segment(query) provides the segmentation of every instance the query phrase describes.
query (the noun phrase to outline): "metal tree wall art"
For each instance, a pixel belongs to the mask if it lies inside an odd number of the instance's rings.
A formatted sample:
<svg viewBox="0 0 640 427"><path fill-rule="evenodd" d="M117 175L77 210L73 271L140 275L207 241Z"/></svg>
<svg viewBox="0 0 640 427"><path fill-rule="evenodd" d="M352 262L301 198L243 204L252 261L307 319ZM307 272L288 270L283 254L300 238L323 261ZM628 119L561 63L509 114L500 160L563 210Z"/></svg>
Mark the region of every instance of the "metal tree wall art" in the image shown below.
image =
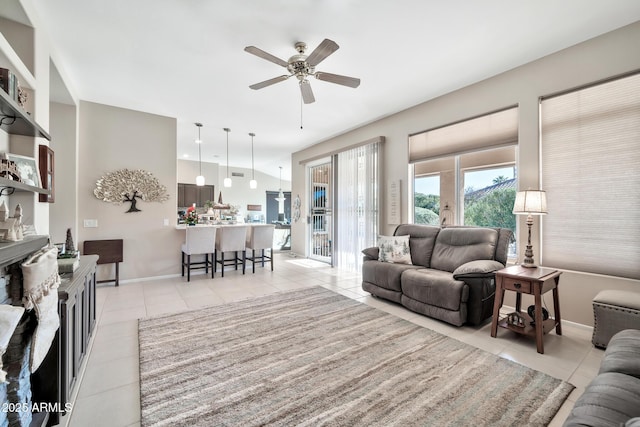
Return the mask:
<svg viewBox="0 0 640 427"><path fill-rule="evenodd" d="M137 199L149 202L163 202L169 199L169 195L165 186L160 184L157 178L152 173L142 170L137 170L121 169L107 174L97 180L94 195L101 200L119 205L125 202L131 202L128 212L138 212L141 210L136 207Z"/></svg>

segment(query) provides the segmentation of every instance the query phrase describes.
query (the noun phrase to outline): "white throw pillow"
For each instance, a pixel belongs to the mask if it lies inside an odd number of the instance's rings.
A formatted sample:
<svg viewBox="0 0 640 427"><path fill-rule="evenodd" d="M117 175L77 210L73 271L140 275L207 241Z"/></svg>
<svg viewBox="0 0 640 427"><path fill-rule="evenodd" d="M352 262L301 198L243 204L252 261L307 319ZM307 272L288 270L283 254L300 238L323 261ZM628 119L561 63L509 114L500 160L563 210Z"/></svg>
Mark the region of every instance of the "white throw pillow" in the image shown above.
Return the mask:
<svg viewBox="0 0 640 427"><path fill-rule="evenodd" d="M401 236L384 236L380 235L378 240L379 254L379 261L384 262L408 264L412 264L410 252L409 239L409 235Z"/></svg>

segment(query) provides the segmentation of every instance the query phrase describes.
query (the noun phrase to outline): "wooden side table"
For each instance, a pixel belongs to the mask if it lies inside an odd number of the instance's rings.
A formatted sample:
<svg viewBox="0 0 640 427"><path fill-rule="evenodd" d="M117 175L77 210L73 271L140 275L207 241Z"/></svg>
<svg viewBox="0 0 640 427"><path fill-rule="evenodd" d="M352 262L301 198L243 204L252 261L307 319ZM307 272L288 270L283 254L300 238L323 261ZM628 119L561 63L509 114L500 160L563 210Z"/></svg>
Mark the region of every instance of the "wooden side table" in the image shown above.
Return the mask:
<svg viewBox="0 0 640 427"><path fill-rule="evenodd" d="M108 240L85 240L83 246L83 255L94 254L99 256L97 263L98 265L105 264L115 263L115 279L100 280L95 283L106 283L115 282L115 286L119 286L119 263L123 261L123 239L112 239Z"/></svg>
<svg viewBox="0 0 640 427"><path fill-rule="evenodd" d="M493 313L491 336L496 338L498 326L505 328L520 334L535 337L538 353L544 354L543 341L543 335L555 327L556 335L561 335L561 319L558 292L559 277L561 272L557 270L543 267L529 268L516 265L500 270L496 273L496 290ZM518 326L507 322L507 318L499 319L501 307L503 303L505 289L516 292L516 312L525 319L525 326ZM554 317L543 321L542 306L542 295L550 290L553 290ZM534 295L535 302L534 319L527 314L521 312L521 300L522 294ZM535 326L530 324L535 319Z"/></svg>

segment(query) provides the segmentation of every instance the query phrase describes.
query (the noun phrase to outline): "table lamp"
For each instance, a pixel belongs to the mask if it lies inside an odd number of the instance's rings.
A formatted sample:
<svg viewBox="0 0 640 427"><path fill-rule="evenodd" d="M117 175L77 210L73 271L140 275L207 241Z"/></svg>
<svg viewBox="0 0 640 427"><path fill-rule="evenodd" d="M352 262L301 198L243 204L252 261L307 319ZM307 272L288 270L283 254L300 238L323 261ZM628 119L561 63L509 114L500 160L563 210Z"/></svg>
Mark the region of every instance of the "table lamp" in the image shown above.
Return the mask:
<svg viewBox="0 0 640 427"><path fill-rule="evenodd" d="M525 252L525 257L521 265L524 267L535 267L531 242L531 228L533 224L533 215L547 215L547 210L546 195L545 191L539 190L527 190L517 192L513 210L513 214L527 215L526 223L528 227L528 240Z"/></svg>

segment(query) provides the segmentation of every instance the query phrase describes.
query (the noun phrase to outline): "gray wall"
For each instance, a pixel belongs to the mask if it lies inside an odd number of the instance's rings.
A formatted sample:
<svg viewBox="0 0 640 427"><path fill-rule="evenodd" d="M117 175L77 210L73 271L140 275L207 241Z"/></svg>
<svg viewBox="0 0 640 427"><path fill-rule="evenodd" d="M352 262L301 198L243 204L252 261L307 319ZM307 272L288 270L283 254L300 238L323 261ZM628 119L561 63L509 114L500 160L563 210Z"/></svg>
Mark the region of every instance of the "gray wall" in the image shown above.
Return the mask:
<svg viewBox="0 0 640 427"><path fill-rule="evenodd" d="M49 233L53 243L64 242L66 238L66 230L71 228L73 237L77 236L78 227L77 220L78 197L77 190L77 139L77 110L75 106L57 103L50 103L50 109L51 121L50 134L52 138L50 146L54 152L54 174L55 180L54 197L54 203L49 204Z"/></svg>
<svg viewBox="0 0 640 427"><path fill-rule="evenodd" d="M402 183L402 219L406 223L409 192L408 135L414 133L517 104L520 116L518 173L520 189L539 188L538 100L540 96L572 88L631 71L640 69L640 50L637 45L640 38L640 21L470 86L463 88L308 148L292 155L292 193L305 194L306 177L303 162L380 135L387 137L382 152L380 233L391 234L396 226L387 224L384 191L388 180L400 179ZM564 272L560 281L562 313L565 319L588 325L593 324L591 300L600 289L634 289L640 292L640 283L636 281L574 272ZM292 226L292 251L301 254L306 252L306 224L302 221ZM519 218L519 241L526 240L525 218ZM540 248L539 235L533 237L534 250ZM548 308L553 306L550 295L545 298ZM302 212L306 212L308 201L303 200ZM537 218L533 229L540 230L540 224ZM538 261L540 254L536 253L535 257ZM533 303L525 299L524 304Z"/></svg>
<svg viewBox="0 0 640 427"><path fill-rule="evenodd" d="M82 101L79 108L78 195L78 231L76 243L80 248L83 240L124 238L124 261L121 265L120 274L122 280L159 276L174 275L180 272L180 246L184 236L175 227L177 186L176 119ZM123 168L141 169L151 172L168 190L171 198L163 203L138 201L137 205L141 212L126 213L130 204L115 205L98 200L93 194L96 182L104 174ZM85 228L82 221L86 219L97 219L98 228ZM169 225L163 225L166 218Z"/></svg>

